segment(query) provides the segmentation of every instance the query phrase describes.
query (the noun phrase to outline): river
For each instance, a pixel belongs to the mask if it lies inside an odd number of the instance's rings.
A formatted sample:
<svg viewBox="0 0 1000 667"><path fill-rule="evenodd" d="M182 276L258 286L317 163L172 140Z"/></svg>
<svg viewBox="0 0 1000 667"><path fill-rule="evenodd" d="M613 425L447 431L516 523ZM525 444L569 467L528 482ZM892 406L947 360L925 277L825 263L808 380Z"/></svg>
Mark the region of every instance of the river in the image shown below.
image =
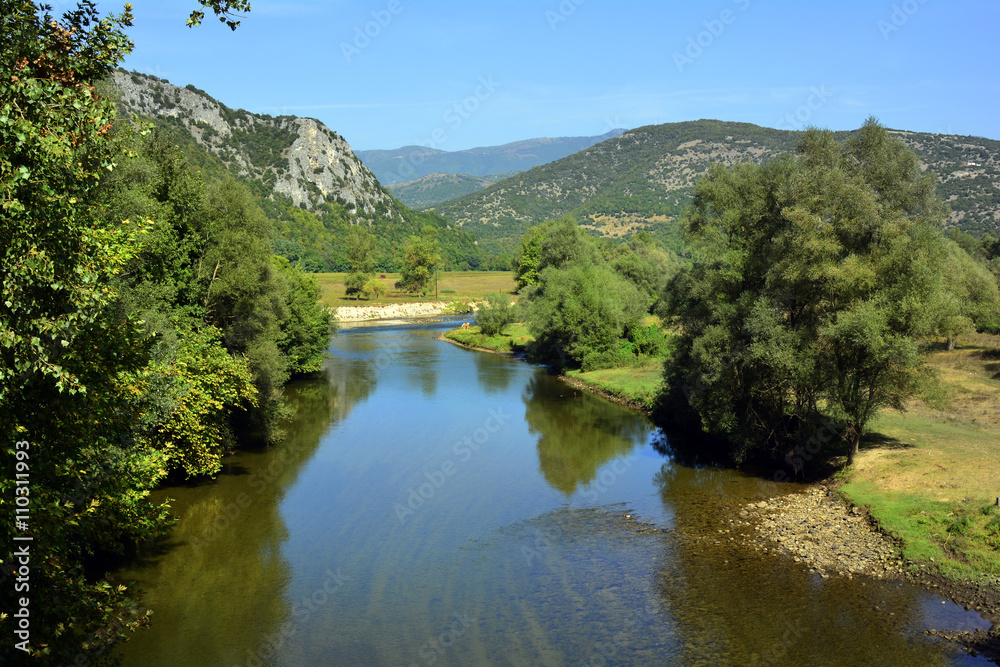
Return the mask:
<svg viewBox="0 0 1000 667"><path fill-rule="evenodd" d="M572 388L524 361L464 350L436 338L455 322L438 320L346 329L334 338L323 378L293 383L286 391L293 414L282 446L230 455L217 479L157 491L157 498L169 497L178 523L165 543L116 576L144 590L143 604L154 610L152 625L124 646L125 665L704 665L986 665L923 630L990 627L983 619L916 587L861 577L824 579L785 558L753 552L720 532L739 504L797 490L736 471L680 465L670 457L667 438L641 415Z"/></svg>

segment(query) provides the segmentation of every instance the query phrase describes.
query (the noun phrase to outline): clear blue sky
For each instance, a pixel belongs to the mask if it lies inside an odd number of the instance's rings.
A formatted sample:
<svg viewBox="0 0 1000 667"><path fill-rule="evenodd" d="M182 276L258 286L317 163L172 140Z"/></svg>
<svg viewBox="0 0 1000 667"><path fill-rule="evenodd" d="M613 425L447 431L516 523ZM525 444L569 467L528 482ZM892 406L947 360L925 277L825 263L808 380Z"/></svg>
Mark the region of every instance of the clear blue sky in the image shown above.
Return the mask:
<svg viewBox="0 0 1000 667"><path fill-rule="evenodd" d="M699 2L582 0L500 1L369 0L350 2L330 0L252 1L253 9L235 33L213 20L194 30L183 25L196 0L134 0L137 23L131 31L136 48L123 67L159 76L179 85L193 84L235 109L315 117L345 137L355 150L421 144L452 151L536 137L598 135L612 128L711 118L798 129L808 124L837 130L857 128L871 114L891 128L983 136L1000 140L1000 1L935 0L818 2L746 0ZM101 1L101 10L112 11L118 5Z"/></svg>

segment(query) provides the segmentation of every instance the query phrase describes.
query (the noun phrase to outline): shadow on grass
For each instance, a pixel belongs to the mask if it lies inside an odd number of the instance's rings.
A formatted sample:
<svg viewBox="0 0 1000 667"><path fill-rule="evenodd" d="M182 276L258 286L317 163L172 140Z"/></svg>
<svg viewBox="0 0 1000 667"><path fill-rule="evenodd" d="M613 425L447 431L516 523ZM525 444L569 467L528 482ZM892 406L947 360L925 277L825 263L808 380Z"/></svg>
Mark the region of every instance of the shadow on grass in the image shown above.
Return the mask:
<svg viewBox="0 0 1000 667"><path fill-rule="evenodd" d="M888 450L904 450L914 448L913 444L904 442L896 438L877 432L870 432L861 438L862 439L859 445L859 450L887 449Z"/></svg>

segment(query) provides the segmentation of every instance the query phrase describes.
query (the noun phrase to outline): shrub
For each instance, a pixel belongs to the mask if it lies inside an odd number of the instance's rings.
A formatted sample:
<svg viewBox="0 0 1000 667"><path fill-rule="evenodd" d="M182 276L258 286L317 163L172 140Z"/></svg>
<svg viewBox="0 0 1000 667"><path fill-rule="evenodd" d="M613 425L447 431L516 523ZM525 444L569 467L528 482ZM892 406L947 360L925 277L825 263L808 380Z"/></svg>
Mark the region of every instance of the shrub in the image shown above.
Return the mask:
<svg viewBox="0 0 1000 667"><path fill-rule="evenodd" d="M477 313L476 322L483 334L487 336L493 336L502 333L504 328L515 321L515 310L507 296L499 293L491 293L486 295Z"/></svg>

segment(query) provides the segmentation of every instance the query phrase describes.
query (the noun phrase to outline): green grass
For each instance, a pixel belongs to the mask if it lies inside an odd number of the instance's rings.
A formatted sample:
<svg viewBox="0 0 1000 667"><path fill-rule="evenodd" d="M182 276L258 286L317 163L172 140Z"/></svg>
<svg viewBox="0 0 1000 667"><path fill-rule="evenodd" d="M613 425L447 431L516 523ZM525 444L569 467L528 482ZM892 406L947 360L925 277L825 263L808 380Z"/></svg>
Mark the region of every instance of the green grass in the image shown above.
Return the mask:
<svg viewBox="0 0 1000 667"><path fill-rule="evenodd" d="M927 401L913 400L905 412L885 411L874 422L854 466L837 476L845 482L840 491L854 503L866 506L885 531L900 541L905 558L936 568L943 575L960 580L997 579L1000 575L1000 509L993 505L1000 492L1000 375L997 360L1000 337L977 335L963 338L955 352L931 352L927 361L939 374L940 386Z"/></svg>
<svg viewBox="0 0 1000 667"><path fill-rule="evenodd" d="M472 326L467 329L456 328L444 333L445 337L468 346L487 349L496 352L508 353L521 351L527 343L533 340L524 324L516 323L505 327L504 333L493 336L486 336L480 332L479 326Z"/></svg>
<svg viewBox="0 0 1000 667"><path fill-rule="evenodd" d="M663 358L647 358L639 361L637 365L629 367L604 369L587 372L576 370L568 371L567 376L592 386L604 392L642 406L648 410L652 410L663 383Z"/></svg>
<svg viewBox="0 0 1000 667"><path fill-rule="evenodd" d="M851 481L840 490L857 504L869 506L872 516L884 530L899 540L904 558L918 562L933 562L941 574L957 580L979 580L984 574L994 578L1000 576L1000 509L993 504L980 501L940 502L921 494L886 491L871 481Z"/></svg>
<svg viewBox="0 0 1000 667"><path fill-rule="evenodd" d="M481 300L486 294L492 292L513 293L516 285L511 271L450 271L439 274L438 296L441 301ZM399 278L399 273L377 273L375 277L387 287L387 295L379 300L345 298L345 287L344 283L347 273L319 273L314 274L320 289L320 302L327 307L346 306L364 306L388 304L424 302L434 300L433 288L428 296L400 292L393 286Z"/></svg>

